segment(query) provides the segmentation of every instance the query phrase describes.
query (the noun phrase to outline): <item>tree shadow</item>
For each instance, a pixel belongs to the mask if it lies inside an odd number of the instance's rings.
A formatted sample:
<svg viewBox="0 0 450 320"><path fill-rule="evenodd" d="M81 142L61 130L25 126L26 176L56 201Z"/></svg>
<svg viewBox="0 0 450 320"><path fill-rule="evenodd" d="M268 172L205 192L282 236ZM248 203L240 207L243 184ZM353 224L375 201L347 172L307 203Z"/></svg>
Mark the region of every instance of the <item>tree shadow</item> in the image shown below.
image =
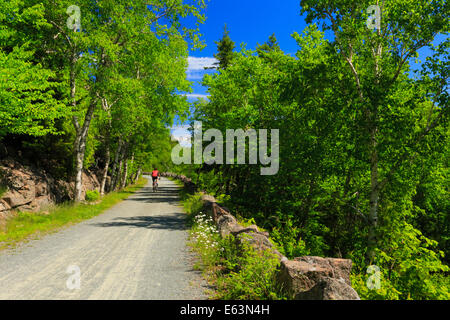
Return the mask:
<svg viewBox="0 0 450 320"><path fill-rule="evenodd" d="M186 215L180 211L169 215L139 216L117 217L112 222L94 223L91 225L98 227L131 227L153 229L178 230L186 230ZM173 186L160 186L157 192L153 192L152 186L148 186L141 189L124 201L151 203L165 203L169 204L180 205L180 201L179 194L180 188Z"/></svg>
<svg viewBox="0 0 450 320"><path fill-rule="evenodd" d="M121 227L142 228L151 229L174 230L187 230L185 221L186 216L181 213L177 213L169 215L149 216L122 217L115 218L113 222L97 223L92 224L93 226L100 227Z"/></svg>
<svg viewBox="0 0 450 320"><path fill-rule="evenodd" d="M179 205L180 203L179 193L180 189L176 187L172 187L168 186L169 187L159 187L157 192L154 192L152 187L146 187L137 192L131 197L124 200L127 201L135 201L147 203L156 203L163 202L165 203Z"/></svg>

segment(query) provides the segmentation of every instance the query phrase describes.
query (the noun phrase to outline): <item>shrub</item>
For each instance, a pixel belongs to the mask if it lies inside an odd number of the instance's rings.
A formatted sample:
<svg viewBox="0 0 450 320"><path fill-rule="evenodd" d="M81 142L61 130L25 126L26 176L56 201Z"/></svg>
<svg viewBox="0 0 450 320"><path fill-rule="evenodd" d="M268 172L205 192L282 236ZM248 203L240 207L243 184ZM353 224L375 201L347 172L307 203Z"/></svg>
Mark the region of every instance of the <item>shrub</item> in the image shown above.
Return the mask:
<svg viewBox="0 0 450 320"><path fill-rule="evenodd" d="M277 271L280 263L276 255L268 250L260 251L253 248L249 245L244 243L239 249L235 245L235 241L228 240L222 242L229 248L222 250L224 261L228 263L228 268L232 268L228 274L224 274L217 280L218 290L217 298L229 300L274 300L285 299L286 295L282 291L276 280ZM231 264L229 262L236 262Z"/></svg>
<svg viewBox="0 0 450 320"><path fill-rule="evenodd" d="M218 231L211 218L201 212L197 214L193 214L191 231L190 232L190 245L198 253L200 260L196 267L210 276L210 280L216 287L215 298L220 299L250 299L263 300L285 299L286 296L276 282L276 275L279 265L278 257L269 251L260 252L254 249L248 244L240 245L233 236L221 238ZM188 207L195 208L195 197L191 197Z"/></svg>
<svg viewBox="0 0 450 320"><path fill-rule="evenodd" d="M91 202L96 201L100 199L100 194L98 190L91 190L93 191L88 190L87 192L86 190L86 195L85 200L89 202Z"/></svg>

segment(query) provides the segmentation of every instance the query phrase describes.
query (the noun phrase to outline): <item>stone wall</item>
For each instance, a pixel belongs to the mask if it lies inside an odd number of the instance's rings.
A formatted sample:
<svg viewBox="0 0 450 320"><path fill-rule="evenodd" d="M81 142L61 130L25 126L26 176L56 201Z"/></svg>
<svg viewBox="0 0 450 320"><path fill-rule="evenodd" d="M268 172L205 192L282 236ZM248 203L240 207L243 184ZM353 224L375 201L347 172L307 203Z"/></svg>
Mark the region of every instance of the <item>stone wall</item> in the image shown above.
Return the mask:
<svg viewBox="0 0 450 320"><path fill-rule="evenodd" d="M292 298L300 300L360 300L359 296L351 286L350 279L350 274L352 266L352 261L348 259L325 258L309 256L294 258L293 260L289 260L276 249L269 238L269 233L261 231L256 225L245 227L239 224L236 218L227 209L222 207L216 202L215 198L209 195L203 195L202 200L205 212L209 214L215 222L222 237L230 235L234 236L239 243L245 242L249 244L254 248L258 250L269 250L275 254L280 260L281 266L277 277L280 284L288 291ZM192 180L184 176L171 173L163 173L162 176L169 177L181 180L190 190L196 190L195 184L193 184Z"/></svg>
<svg viewBox="0 0 450 320"><path fill-rule="evenodd" d="M74 187L74 182L70 183L62 180L56 180L41 170L28 166L24 166L16 161L12 160L2 160L0 163L0 185L8 189L1 195L0 202L0 216L6 217L12 210L37 212L47 207L52 204L59 203L73 199ZM84 197L87 190L91 190L98 189L100 185L96 176L88 172L83 172L83 185L82 192Z"/></svg>

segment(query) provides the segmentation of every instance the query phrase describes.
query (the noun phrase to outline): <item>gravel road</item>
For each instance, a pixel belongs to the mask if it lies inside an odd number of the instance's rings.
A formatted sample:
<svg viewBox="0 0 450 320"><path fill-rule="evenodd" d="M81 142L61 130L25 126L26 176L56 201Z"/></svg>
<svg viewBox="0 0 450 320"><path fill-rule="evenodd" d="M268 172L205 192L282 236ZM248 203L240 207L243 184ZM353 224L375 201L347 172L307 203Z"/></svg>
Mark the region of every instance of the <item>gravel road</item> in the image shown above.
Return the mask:
<svg viewBox="0 0 450 320"><path fill-rule="evenodd" d="M204 284L200 274L192 269L193 258L186 245L187 235L185 224L185 218L177 193L178 187L172 182L163 178L160 183L160 190L155 195L152 191L151 183L128 199L108 210L104 214L27 244L15 249L0 252L0 299L92 299L177 300L184 299L193 300L206 299L204 292Z"/></svg>

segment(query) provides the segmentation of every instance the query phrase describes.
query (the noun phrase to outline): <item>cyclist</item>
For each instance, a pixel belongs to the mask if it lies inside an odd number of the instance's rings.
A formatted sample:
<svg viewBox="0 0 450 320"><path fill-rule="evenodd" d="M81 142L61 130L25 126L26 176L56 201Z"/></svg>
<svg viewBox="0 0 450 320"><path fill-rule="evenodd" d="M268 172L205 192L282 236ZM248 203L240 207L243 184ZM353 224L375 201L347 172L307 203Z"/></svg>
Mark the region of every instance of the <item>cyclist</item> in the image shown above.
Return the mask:
<svg viewBox="0 0 450 320"><path fill-rule="evenodd" d="M153 185L154 187L158 185L158 179L160 176L160 174L157 168L154 168L153 173L152 171L152 175Z"/></svg>

